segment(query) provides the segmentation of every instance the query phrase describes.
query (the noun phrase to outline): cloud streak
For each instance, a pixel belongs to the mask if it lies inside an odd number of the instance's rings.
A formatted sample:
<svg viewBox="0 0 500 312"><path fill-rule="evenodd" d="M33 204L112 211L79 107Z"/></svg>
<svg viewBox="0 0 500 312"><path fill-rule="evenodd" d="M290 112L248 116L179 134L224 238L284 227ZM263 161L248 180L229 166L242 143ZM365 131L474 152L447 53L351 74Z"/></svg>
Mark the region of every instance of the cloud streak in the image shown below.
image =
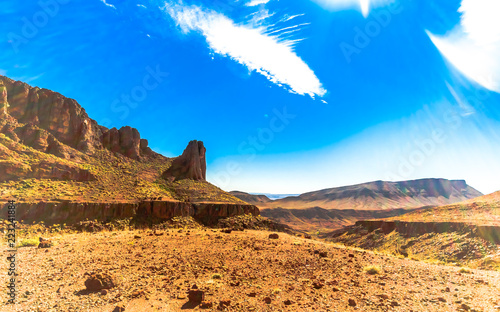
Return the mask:
<svg viewBox="0 0 500 312"><path fill-rule="evenodd" d="M451 32L444 36L440 37L428 32L429 37L442 54L451 63L466 76L488 89L493 91L500 92L500 20L498 17L500 14L500 2L495 0L463 0L459 10L462 14L461 23L454 28Z"/></svg>
<svg viewBox="0 0 500 312"><path fill-rule="evenodd" d="M365 18L369 15L370 10L375 7L383 6L394 2L394 0L312 0L317 3L327 10L331 10L335 11L340 10L352 9L354 8L359 9Z"/></svg>
<svg viewBox="0 0 500 312"><path fill-rule="evenodd" d="M106 0L100 0L103 4L111 8L115 9L117 8L113 5L106 2Z"/></svg>
<svg viewBox="0 0 500 312"><path fill-rule="evenodd" d="M204 36L211 50L215 53L229 58L245 66L250 70L260 73L273 83L279 86L285 86L290 92L302 95L319 96L325 95L326 91L313 71L294 51L294 45L298 40L283 39L280 33L268 33L273 25L267 26L251 24L238 24L224 15L214 11L196 6L186 6L178 4L167 4L164 9L176 23L183 33L199 32Z"/></svg>
<svg viewBox="0 0 500 312"><path fill-rule="evenodd" d="M246 2L246 6L257 6L262 4L266 4L271 0L252 0L247 3Z"/></svg>

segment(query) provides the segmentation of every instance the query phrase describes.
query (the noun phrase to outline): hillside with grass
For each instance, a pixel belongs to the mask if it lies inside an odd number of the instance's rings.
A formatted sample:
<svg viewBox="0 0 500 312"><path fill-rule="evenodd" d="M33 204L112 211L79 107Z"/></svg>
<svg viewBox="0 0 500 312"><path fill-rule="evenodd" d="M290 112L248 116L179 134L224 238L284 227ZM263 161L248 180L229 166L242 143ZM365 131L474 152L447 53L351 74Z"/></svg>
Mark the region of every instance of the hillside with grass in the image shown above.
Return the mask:
<svg viewBox="0 0 500 312"><path fill-rule="evenodd" d="M480 225L500 226L500 192L496 192L491 194L472 199L455 204L429 208L415 211L388 219L390 220L429 222L457 222Z"/></svg>
<svg viewBox="0 0 500 312"><path fill-rule="evenodd" d="M500 191L492 194L487 195L455 204L416 210L402 215L383 219L358 221L353 225L321 236L331 241L349 246L371 250L419 260L444 264L452 264L476 268L500 270Z"/></svg>
<svg viewBox="0 0 500 312"><path fill-rule="evenodd" d="M23 203L54 202L67 201L80 203L84 202L101 203L125 203L151 200L245 204L243 201L207 182L204 177L205 149L202 142L192 141L183 155L176 158L169 158L152 151L136 129L127 127L109 129L100 125L88 116L83 108L74 100L52 91L31 86L0 75L0 201L14 200ZM190 157L197 157L198 166L192 166Z"/></svg>

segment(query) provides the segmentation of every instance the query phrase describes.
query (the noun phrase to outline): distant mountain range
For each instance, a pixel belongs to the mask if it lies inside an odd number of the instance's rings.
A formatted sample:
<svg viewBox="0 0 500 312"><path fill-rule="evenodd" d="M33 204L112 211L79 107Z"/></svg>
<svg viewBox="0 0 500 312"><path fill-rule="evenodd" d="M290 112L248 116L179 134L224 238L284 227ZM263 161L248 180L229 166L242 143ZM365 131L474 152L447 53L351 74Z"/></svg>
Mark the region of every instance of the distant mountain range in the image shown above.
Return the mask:
<svg viewBox="0 0 500 312"><path fill-rule="evenodd" d="M291 196L276 200L272 200L263 195L253 195L241 192L230 192L235 196L249 203L255 204L261 208L275 208L300 209L316 207L327 209L347 209L378 210L402 208L417 208L427 206L439 206L459 202L477 197L483 194L470 186L463 180L429 179L411 180L413 181L389 182L379 181L328 189L305 193L297 196Z"/></svg>
<svg viewBox="0 0 500 312"><path fill-rule="evenodd" d="M273 200L264 195L254 195L242 192L231 192L232 195L248 203L258 206L263 216L271 218L300 230L312 232L317 230L326 231L353 224L359 220L368 219L397 217L411 211L417 212L425 208L448 205L472 199L484 195L470 186L463 180L429 179L421 179L412 181L390 182L378 181L349 186L321 190Z"/></svg>

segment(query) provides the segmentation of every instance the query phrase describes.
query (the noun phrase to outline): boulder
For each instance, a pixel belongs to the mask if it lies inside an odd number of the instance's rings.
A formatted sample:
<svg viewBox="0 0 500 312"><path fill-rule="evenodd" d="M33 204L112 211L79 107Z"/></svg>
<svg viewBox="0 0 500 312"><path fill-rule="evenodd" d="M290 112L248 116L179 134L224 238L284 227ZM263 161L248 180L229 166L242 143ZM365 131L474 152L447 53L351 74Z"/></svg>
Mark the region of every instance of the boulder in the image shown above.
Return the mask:
<svg viewBox="0 0 500 312"><path fill-rule="evenodd" d="M104 289L109 289L113 288L117 286L117 284L115 280L110 274L101 272L89 272L91 273L86 273L83 275L88 277L87 278L85 282L86 289L90 291L100 291Z"/></svg>

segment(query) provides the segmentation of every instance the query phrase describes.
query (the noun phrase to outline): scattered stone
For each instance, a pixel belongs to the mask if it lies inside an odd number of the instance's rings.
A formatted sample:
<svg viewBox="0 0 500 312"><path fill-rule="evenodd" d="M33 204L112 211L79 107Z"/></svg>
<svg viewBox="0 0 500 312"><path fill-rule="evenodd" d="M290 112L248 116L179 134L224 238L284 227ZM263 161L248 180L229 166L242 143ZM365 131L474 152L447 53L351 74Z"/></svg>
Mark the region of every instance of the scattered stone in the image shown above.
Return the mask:
<svg viewBox="0 0 500 312"><path fill-rule="evenodd" d="M313 238L311 236L311 235L306 234L305 236L304 234L304 238L309 239Z"/></svg>
<svg viewBox="0 0 500 312"><path fill-rule="evenodd" d="M231 304L231 300L225 299L227 300L221 300L219 303L219 304L218 308L220 309L224 309L230 306Z"/></svg>
<svg viewBox="0 0 500 312"><path fill-rule="evenodd" d="M107 295L108 291L106 289L102 289L101 291L101 295Z"/></svg>
<svg viewBox="0 0 500 312"><path fill-rule="evenodd" d="M118 306L116 306L112 312L123 312L125 311L125 307L124 307L120 305Z"/></svg>
<svg viewBox="0 0 500 312"><path fill-rule="evenodd" d="M52 246L52 242L41 237L39 237L39 243L38 248L48 248Z"/></svg>
<svg viewBox="0 0 500 312"><path fill-rule="evenodd" d="M139 239L142 237L139 235L134 235L134 239Z"/></svg>
<svg viewBox="0 0 500 312"><path fill-rule="evenodd" d="M262 300L267 304L271 304L271 300L272 301L270 297L266 297Z"/></svg>
<svg viewBox="0 0 500 312"><path fill-rule="evenodd" d="M271 233L273 234L269 234L269 239L278 239L279 237L280 236L276 233Z"/></svg>
<svg viewBox="0 0 500 312"><path fill-rule="evenodd" d="M313 287L316 289L320 289L325 286L324 285L323 283L319 281L315 281L314 283L313 281Z"/></svg>
<svg viewBox="0 0 500 312"><path fill-rule="evenodd" d="M240 281L236 280L237 281L232 281L228 284L231 286L235 287L240 285Z"/></svg>
<svg viewBox="0 0 500 312"><path fill-rule="evenodd" d="M85 285L88 291L99 291L105 289L110 289L117 286L117 284L114 278L110 275L106 273L103 273L92 272L88 273L85 273L84 276L88 276L85 282Z"/></svg>
<svg viewBox="0 0 500 312"><path fill-rule="evenodd" d="M395 307L401 305L396 301L392 301L391 304L391 306Z"/></svg>
<svg viewBox="0 0 500 312"><path fill-rule="evenodd" d="M284 304L288 306L289 305L293 304L294 303L290 300L286 300L285 299Z"/></svg>
<svg viewBox="0 0 500 312"><path fill-rule="evenodd" d="M140 296L145 294L144 291L134 291L131 295L132 298L135 298L140 297Z"/></svg>
<svg viewBox="0 0 500 312"><path fill-rule="evenodd" d="M389 299L389 296L386 294L379 294L381 295L378 295L376 296L382 299L387 300Z"/></svg>
<svg viewBox="0 0 500 312"><path fill-rule="evenodd" d="M350 258L354 258L355 256L355 255L351 253L348 255Z"/></svg>
<svg viewBox="0 0 500 312"><path fill-rule="evenodd" d="M357 305L356 301L354 299L350 298L349 300L348 298L348 302L349 306L353 306L353 307Z"/></svg>
<svg viewBox="0 0 500 312"><path fill-rule="evenodd" d="M460 306L461 309L467 311L468 311L472 308L470 306L465 303L462 303Z"/></svg>
<svg viewBox="0 0 500 312"><path fill-rule="evenodd" d="M232 231L232 229L225 229L224 228L223 233L230 234Z"/></svg>
<svg viewBox="0 0 500 312"><path fill-rule="evenodd" d="M328 252L324 251L320 252L319 251L319 256L324 258L328 256Z"/></svg>
<svg viewBox="0 0 500 312"><path fill-rule="evenodd" d="M210 301L202 301L200 305L200 308L203 309L209 309L213 307L213 303Z"/></svg>
<svg viewBox="0 0 500 312"><path fill-rule="evenodd" d="M256 292L251 292L247 294L249 297L256 297L257 293L256 295Z"/></svg>
<svg viewBox="0 0 500 312"><path fill-rule="evenodd" d="M446 302L446 299L442 297L438 297L437 300L441 302Z"/></svg>

